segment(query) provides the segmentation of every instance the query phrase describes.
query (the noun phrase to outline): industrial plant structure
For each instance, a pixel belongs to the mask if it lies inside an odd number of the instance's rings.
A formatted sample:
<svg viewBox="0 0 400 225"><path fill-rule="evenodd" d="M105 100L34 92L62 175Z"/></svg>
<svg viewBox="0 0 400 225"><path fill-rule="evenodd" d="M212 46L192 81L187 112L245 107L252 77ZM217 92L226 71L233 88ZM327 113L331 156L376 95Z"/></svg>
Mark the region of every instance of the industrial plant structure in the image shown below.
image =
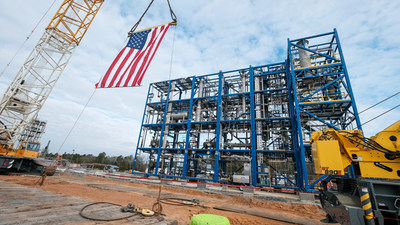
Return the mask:
<svg viewBox="0 0 400 225"><path fill-rule="evenodd" d="M286 61L277 63L203 75L152 83L149 88L133 168L136 174L193 180L236 183L248 185L310 190L326 176L315 176L309 141L312 132L328 128L342 130L361 129L360 123L342 50L336 30L328 33L292 40L288 39L288 52ZM138 172L135 165L139 158L146 163L146 169ZM353 172L350 168L348 172L349 177Z"/></svg>

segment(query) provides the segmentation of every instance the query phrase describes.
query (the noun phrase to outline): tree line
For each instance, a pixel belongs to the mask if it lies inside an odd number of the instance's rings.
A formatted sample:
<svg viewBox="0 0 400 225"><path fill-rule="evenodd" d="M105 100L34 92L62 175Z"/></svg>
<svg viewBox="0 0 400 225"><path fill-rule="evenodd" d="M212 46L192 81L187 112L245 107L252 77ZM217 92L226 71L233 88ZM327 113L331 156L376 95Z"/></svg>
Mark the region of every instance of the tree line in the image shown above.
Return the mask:
<svg viewBox="0 0 400 225"><path fill-rule="evenodd" d="M120 171L122 171L131 170L132 168L134 157L133 155L125 156L120 155L118 156L108 156L104 151L96 156L95 156L91 154L66 153L62 154L62 159L66 159L67 160L71 163L82 164L88 164L95 163L100 164L115 165L119 167ZM57 156L57 154L53 153L47 153L45 157L45 158L54 160ZM143 164L142 159L137 158L136 163L140 168ZM104 169L99 166L95 166L95 168L100 169Z"/></svg>

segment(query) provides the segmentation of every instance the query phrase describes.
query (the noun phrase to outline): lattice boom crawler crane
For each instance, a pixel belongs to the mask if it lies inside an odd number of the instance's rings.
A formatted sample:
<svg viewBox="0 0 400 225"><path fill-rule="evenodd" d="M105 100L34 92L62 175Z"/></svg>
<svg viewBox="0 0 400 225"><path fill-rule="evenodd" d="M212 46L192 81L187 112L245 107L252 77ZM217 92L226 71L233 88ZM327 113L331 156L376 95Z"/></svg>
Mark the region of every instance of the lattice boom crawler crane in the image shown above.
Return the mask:
<svg viewBox="0 0 400 225"><path fill-rule="evenodd" d="M34 123L35 119L76 49L104 1L105 0L64 0L61 6L45 30L43 34L5 92L0 102L0 171L18 171L30 173L37 173L42 174L47 165L37 159L39 153L40 145L38 141L38 136L31 137L23 135Z"/></svg>

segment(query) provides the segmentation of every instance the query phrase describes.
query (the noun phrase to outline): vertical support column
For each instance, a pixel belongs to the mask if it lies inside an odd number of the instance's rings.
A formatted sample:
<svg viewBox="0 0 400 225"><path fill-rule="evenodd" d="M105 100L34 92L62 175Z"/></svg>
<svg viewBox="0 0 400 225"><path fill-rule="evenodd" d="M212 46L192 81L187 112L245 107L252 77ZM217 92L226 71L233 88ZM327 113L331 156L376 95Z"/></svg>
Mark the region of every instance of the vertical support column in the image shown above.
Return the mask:
<svg viewBox="0 0 400 225"><path fill-rule="evenodd" d="M169 82L169 86L165 104L164 114L163 119L161 131L160 137L158 150L157 157L156 166L155 170L153 174L156 175L158 174L159 164L162 152L163 151L165 151L165 147L162 147L164 136L165 129L166 123L166 118L167 118L169 102L171 90L172 88L172 83L175 81L170 80Z"/></svg>
<svg viewBox="0 0 400 225"><path fill-rule="evenodd" d="M147 96L142 119L141 126L139 133L135 155L132 167L132 173L133 173L138 152L138 149L140 144L142 131L145 117L146 117L147 104L148 104L149 97L152 84L150 84L149 87Z"/></svg>
<svg viewBox="0 0 400 225"><path fill-rule="evenodd" d="M220 136L221 130L221 119L222 99L222 83L223 75L222 71L219 72L218 87L217 106L217 112L216 131L216 144L214 158L215 156L214 163L214 174L213 181L217 183L219 176L219 159L220 153L219 155L220 145L220 140L221 134Z"/></svg>
<svg viewBox="0 0 400 225"><path fill-rule="evenodd" d="M295 122L297 130L297 133L294 133L294 137L297 137L299 142L295 148L296 164L299 163L301 165L296 167L302 170L296 172L300 175L298 180L299 184L299 187L304 189L308 191L309 190L308 183L308 178L306 165L305 158L305 149L303 143L303 138L302 134L300 114L298 98L297 93L296 81L296 77L294 71L292 55L290 51L291 51L291 44L289 38L288 41L288 52L290 68L291 80L292 87L293 93L293 98L294 102L293 102L295 110L295 118L296 122Z"/></svg>
<svg viewBox="0 0 400 225"><path fill-rule="evenodd" d="M351 102L354 114L356 120L357 128L358 129L362 130L362 128L360 120L358 115L358 111L355 102L355 100L351 86L350 80L348 74L346 65L339 38L335 27L334 31L334 35L336 39L338 49L340 56L345 77L349 94L351 98Z"/></svg>
<svg viewBox="0 0 400 225"><path fill-rule="evenodd" d="M296 177L297 185L300 187L304 186L303 185L303 178L302 169L299 151L296 151L296 150L300 145L298 140L299 136L297 126L295 106L293 97L294 93L294 89L292 87L293 80L291 78L290 67L291 69L290 64L288 60L286 60L285 63L287 88L289 99L289 114L291 122L292 145L293 145L292 149L295 149L295 153L294 152L296 167Z"/></svg>
<svg viewBox="0 0 400 225"><path fill-rule="evenodd" d="M250 95L250 120L251 132L250 136L251 142L251 184L254 186L258 185L257 184L257 160L256 147L257 149L256 142L256 134L255 113L255 103L254 82L254 70L252 66L249 67L249 71Z"/></svg>
<svg viewBox="0 0 400 225"><path fill-rule="evenodd" d="M190 140L191 124L192 119L193 111L194 100L193 99L195 95L196 78L197 77L193 76L192 81L191 96L189 110L188 118L187 129L185 145L184 156L184 160L182 170L182 178L185 180L188 167L188 156L190 144Z"/></svg>

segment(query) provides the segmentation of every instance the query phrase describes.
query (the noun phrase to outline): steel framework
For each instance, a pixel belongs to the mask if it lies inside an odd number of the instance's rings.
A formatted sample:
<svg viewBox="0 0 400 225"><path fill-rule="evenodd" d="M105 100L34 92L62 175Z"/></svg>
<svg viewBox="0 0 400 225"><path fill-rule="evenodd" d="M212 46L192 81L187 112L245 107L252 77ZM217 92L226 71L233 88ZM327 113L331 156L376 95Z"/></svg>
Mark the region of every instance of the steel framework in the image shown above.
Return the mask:
<svg viewBox="0 0 400 225"><path fill-rule="evenodd" d="M288 41L288 59L283 62L205 75L152 83L149 87L133 168L136 174L161 176L173 178L220 182L228 182L232 175L239 174L244 176L238 178L237 182L257 186L311 190L324 176L318 178L314 175L310 153L309 137L311 132L328 127L343 129L361 128L338 36L335 30L329 33Z"/></svg>
<svg viewBox="0 0 400 225"><path fill-rule="evenodd" d="M51 21L40 39L14 78L12 82L5 92L0 102L0 144L11 147L20 139L24 132L31 124L37 115L59 78L68 63L70 58L79 44L101 6L104 0L64 0L61 6Z"/></svg>

